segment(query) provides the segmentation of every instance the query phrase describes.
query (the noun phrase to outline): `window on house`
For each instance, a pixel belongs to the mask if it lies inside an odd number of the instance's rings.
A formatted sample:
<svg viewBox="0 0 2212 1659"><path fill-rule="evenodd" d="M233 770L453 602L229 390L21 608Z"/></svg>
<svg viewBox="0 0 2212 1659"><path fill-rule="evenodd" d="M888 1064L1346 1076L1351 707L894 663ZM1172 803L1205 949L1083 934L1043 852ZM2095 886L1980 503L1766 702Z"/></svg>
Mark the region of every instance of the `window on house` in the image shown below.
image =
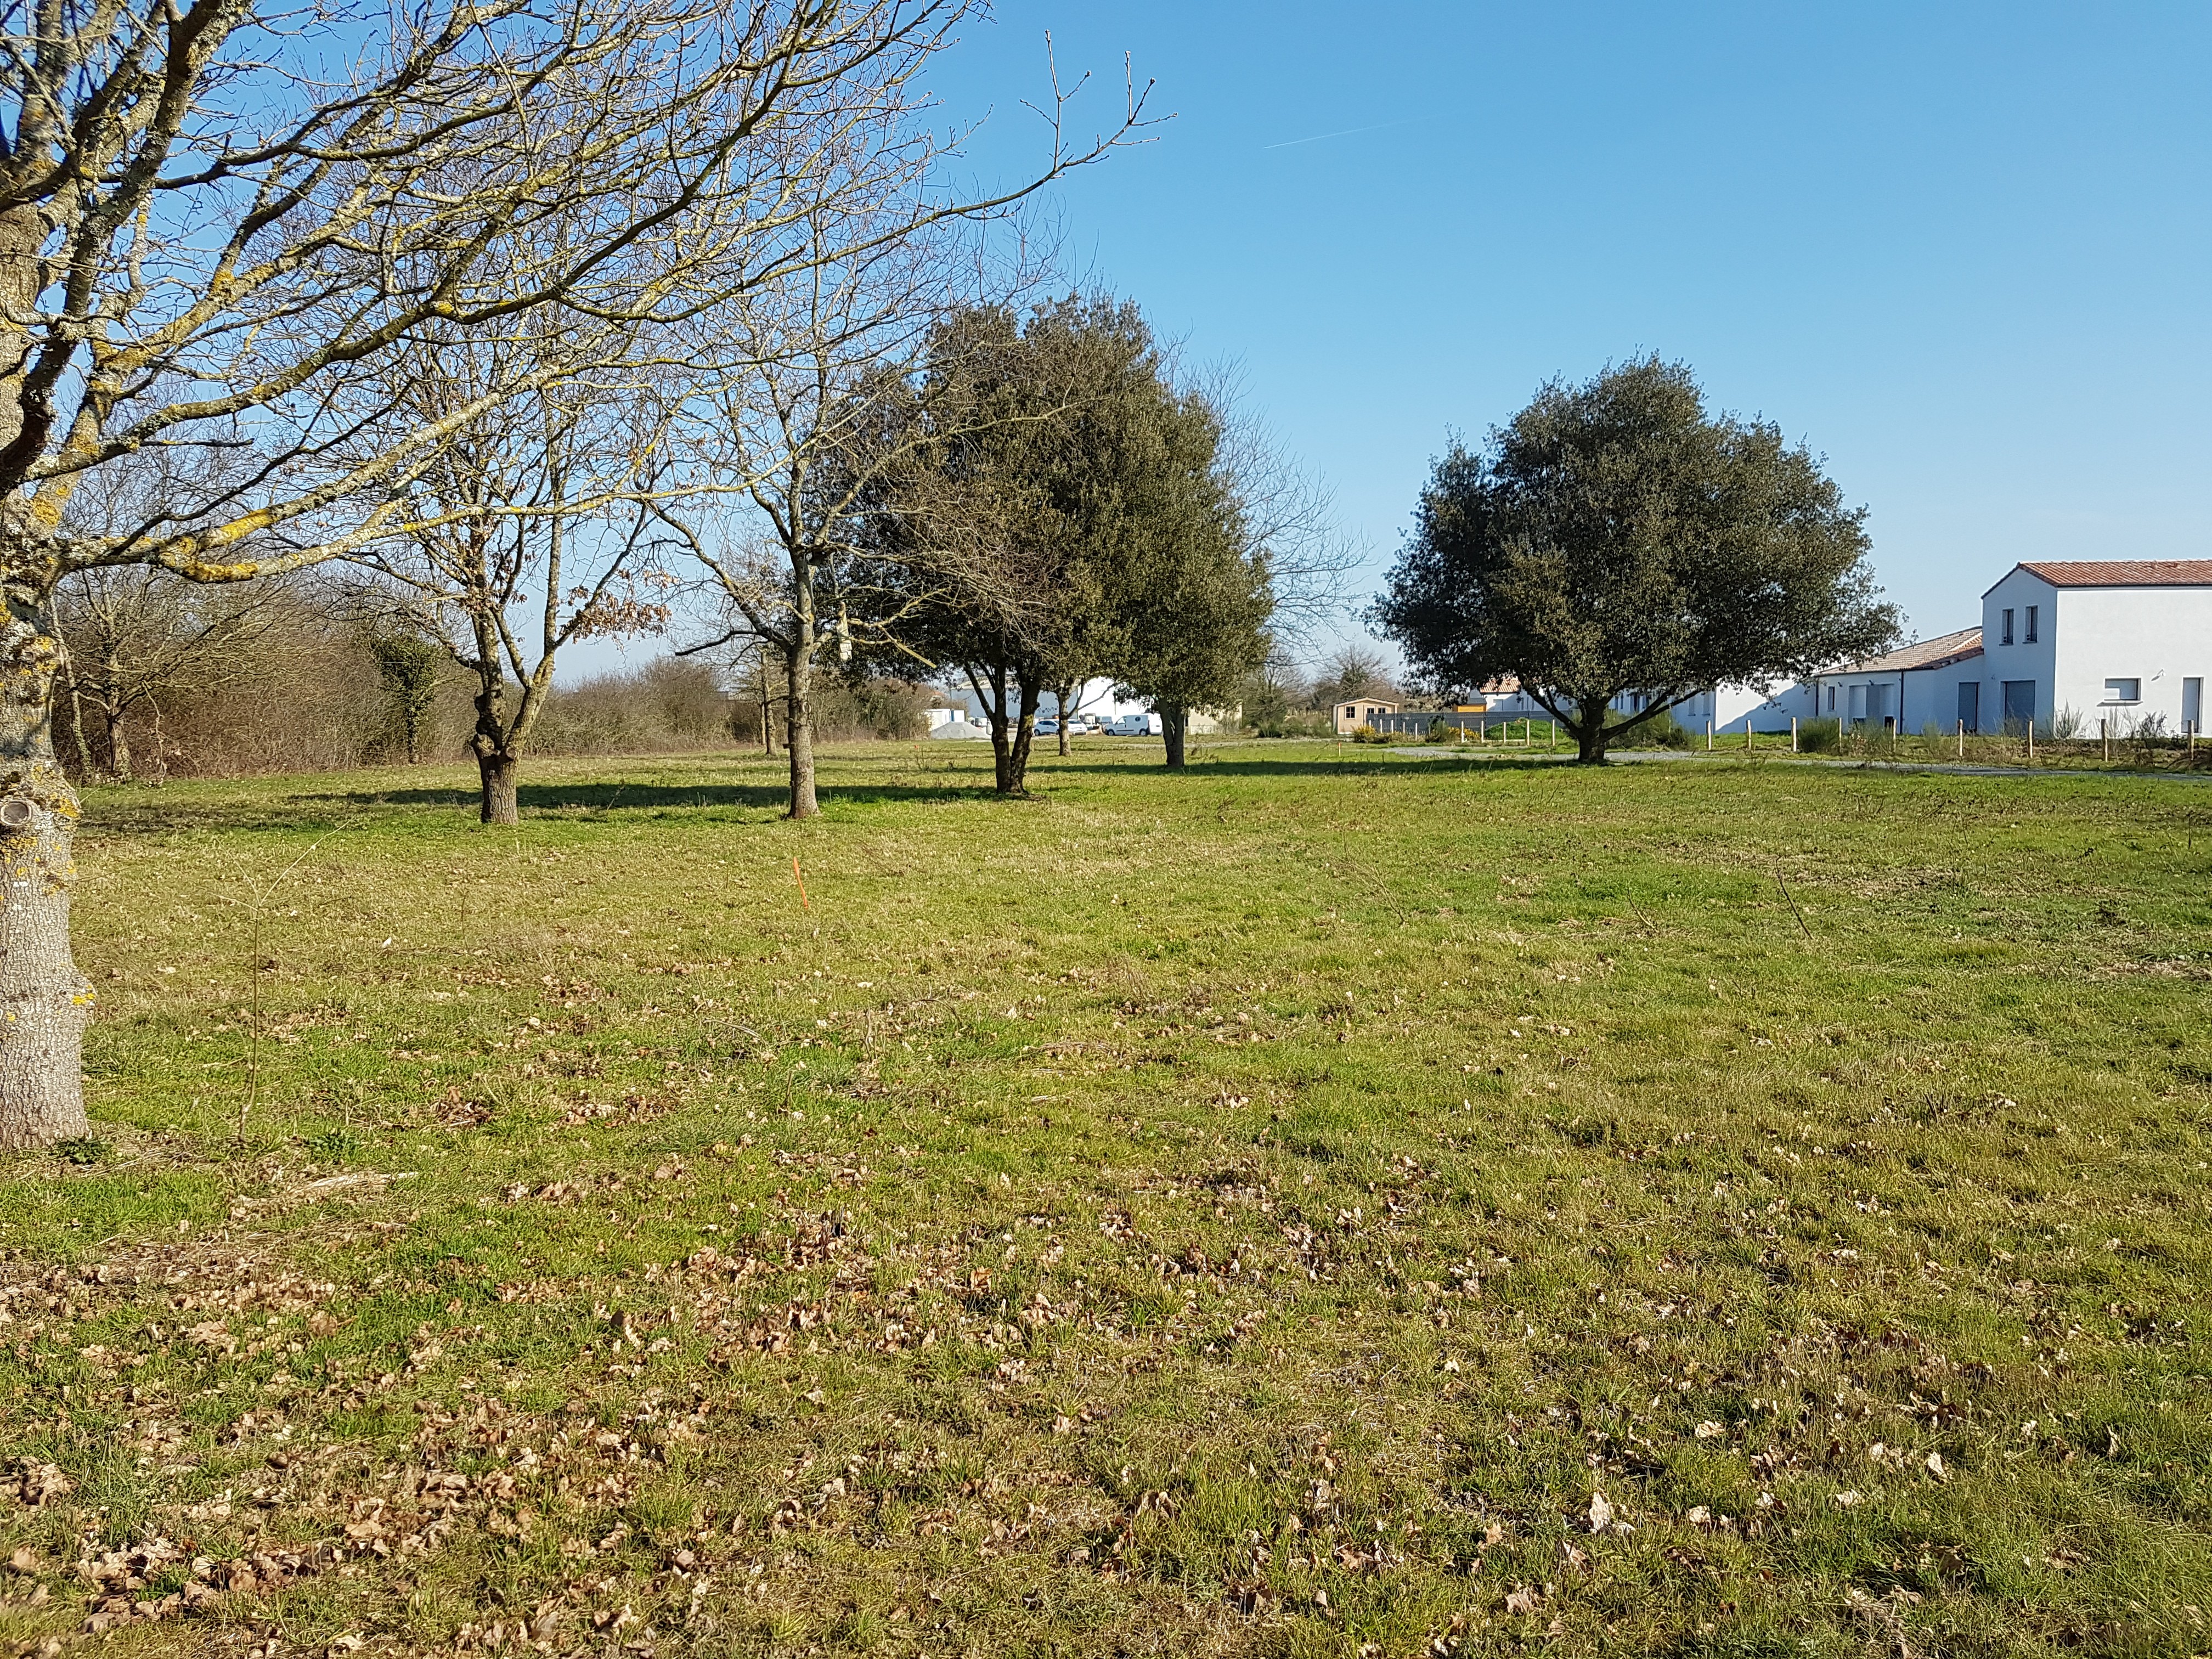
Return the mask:
<svg viewBox="0 0 2212 1659"><path fill-rule="evenodd" d="M2141 682L2139 678L2108 678L2105 683L2106 695L2105 701L2109 703L2132 703L2141 701Z"/></svg>
<svg viewBox="0 0 2212 1659"><path fill-rule="evenodd" d="M2002 611L2001 645L2012 645L2014 641L2014 619L2015 615L2012 609L2008 608Z"/></svg>
<svg viewBox="0 0 2212 1659"><path fill-rule="evenodd" d="M2039 606L2031 605L2026 608L2024 639L2026 642L2037 642L2039 636Z"/></svg>

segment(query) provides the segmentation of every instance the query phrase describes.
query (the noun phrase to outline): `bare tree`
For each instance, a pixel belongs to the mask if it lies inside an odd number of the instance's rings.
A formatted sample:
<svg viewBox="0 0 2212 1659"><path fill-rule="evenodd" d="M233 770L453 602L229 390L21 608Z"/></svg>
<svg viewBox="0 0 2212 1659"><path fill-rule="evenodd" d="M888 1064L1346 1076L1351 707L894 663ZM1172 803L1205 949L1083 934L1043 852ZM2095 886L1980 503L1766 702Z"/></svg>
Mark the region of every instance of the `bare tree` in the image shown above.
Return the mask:
<svg viewBox="0 0 2212 1659"><path fill-rule="evenodd" d="M1364 696L1393 694L1394 689L1388 677L1386 660L1378 651L1356 643L1347 642L1338 645L1325 659L1313 687L1314 695L1332 704Z"/></svg>
<svg viewBox="0 0 2212 1659"><path fill-rule="evenodd" d="M816 266L805 282L745 294L706 320L714 331L696 356L726 366L718 382L687 401L681 445L699 481L690 495L661 514L702 568L726 625L721 636L687 649L714 650L742 639L780 659L792 818L815 815L815 698L821 652L834 648L839 665L902 653L901 623L917 601L908 584L871 585L865 555L883 550L866 523L886 483L923 446L944 441L951 413L939 398L948 354L977 343L947 320L989 303L1011 309L1043 280L1044 268L1018 234L1002 261L964 224L873 243L853 258ZM909 210L895 196L882 209L892 219Z"/></svg>
<svg viewBox="0 0 2212 1659"><path fill-rule="evenodd" d="M130 782L136 771L125 722L157 708L164 695L201 686L219 674L235 673L247 653L269 633L295 598L289 587L275 582L245 590L207 589L154 567L83 569L65 578L57 594L54 612L66 650L65 680L81 769L87 776L98 775L87 722L98 720L108 775Z"/></svg>
<svg viewBox="0 0 2212 1659"><path fill-rule="evenodd" d="M726 366L715 383L702 386L687 403L680 446L699 483L687 498L658 506L661 520L706 574L711 599L724 619L722 633L685 651L711 653L743 641L762 658L763 735L768 742L765 658L774 656L781 691L791 818L816 815L814 691L818 653L833 641L841 662L854 657L851 518L864 493L908 442L898 428L914 429L908 380L941 309L939 270L928 238L882 244L845 263L817 267L805 283L741 295L711 320L718 331L701 354Z"/></svg>
<svg viewBox="0 0 2212 1659"><path fill-rule="evenodd" d="M649 530L650 458L665 435L670 406L651 382L652 369L624 360L636 342L634 327L568 328L543 313L506 339L432 337L386 359L392 410L402 423L437 419L448 409L477 410L408 483L402 516L411 529L353 553L353 563L376 574L386 599L473 678L474 722L468 744L479 766L481 821L506 826L518 823L518 772L522 756L550 693L561 649L582 638L659 630L670 614ZM520 381L546 388L485 407L484 389Z"/></svg>
<svg viewBox="0 0 2212 1659"><path fill-rule="evenodd" d="M136 12L97 0L0 0L0 75L7 86L0 142L0 837L25 879L9 885L0 913L0 1145L30 1145L83 1133L80 1047L94 999L70 954L67 907L76 801L53 757L51 710L62 656L52 612L58 584L73 570L144 564L209 583L244 580L316 563L406 528L407 485L476 415L538 386L489 387L480 404L407 423L347 469L313 465L386 414L373 396L379 359L433 329L496 335L546 307L574 319L682 320L737 292L788 280L823 258L819 157L865 129L900 178L935 141L914 119L916 73L967 9L963 0L768 0L733 9L700 0L585 6L566 0L437 0L413 11L337 3L303 13L258 0L181 0ZM125 529L90 535L68 520L71 495L135 451L210 445L252 452L244 477L168 501ZM906 225L866 218L857 237L889 235L978 204L936 196L917 199ZM1045 175L1081 159L1055 142Z"/></svg>

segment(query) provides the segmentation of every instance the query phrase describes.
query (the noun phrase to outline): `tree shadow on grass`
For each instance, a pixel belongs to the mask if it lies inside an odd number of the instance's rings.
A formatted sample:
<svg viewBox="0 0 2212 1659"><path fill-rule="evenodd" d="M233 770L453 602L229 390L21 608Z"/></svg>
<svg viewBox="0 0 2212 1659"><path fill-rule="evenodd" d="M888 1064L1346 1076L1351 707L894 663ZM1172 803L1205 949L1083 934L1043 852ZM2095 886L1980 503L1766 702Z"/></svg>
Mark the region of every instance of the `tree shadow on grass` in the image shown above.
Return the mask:
<svg viewBox="0 0 2212 1659"><path fill-rule="evenodd" d="M787 804L788 788L781 784L638 783L617 781L522 783L517 789L518 806L525 816L533 814L698 808L781 809ZM839 806L988 797L994 792L966 781L929 785L817 781L817 800L825 811ZM478 791L460 787L347 792L290 796L291 800L362 805L477 807Z"/></svg>
<svg viewBox="0 0 2212 1659"><path fill-rule="evenodd" d="M1364 752L1307 759L1196 757L1180 775L1156 762L1142 768L1124 763L1052 760L1045 778L1065 774L1110 774L1118 777L1149 775L1162 778L1273 777L1314 777L1354 773L1474 770L1532 771L1573 765L1573 755L1449 754L1395 757L1389 751L1368 750Z"/></svg>
<svg viewBox="0 0 2212 1659"><path fill-rule="evenodd" d="M473 787L457 785L373 789L252 792L210 799L137 795L100 801L82 833L124 836L171 834L183 830L263 830L293 833L331 830L343 825L373 826L381 815L431 811L475 826L480 796ZM787 789L781 784L626 782L617 779L605 781L550 781L519 786L518 802L524 821L704 811L780 813L787 802ZM998 799L986 776L980 787L970 775L937 783L819 782L817 798L825 814L834 817L840 810L906 803L942 803Z"/></svg>

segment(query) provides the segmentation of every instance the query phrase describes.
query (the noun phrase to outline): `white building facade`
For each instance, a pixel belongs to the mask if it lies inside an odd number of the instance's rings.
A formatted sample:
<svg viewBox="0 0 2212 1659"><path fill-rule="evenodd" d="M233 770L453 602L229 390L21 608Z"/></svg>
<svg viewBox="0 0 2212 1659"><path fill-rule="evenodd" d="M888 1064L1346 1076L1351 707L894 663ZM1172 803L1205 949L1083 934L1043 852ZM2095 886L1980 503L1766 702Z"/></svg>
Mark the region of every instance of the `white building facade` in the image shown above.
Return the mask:
<svg viewBox="0 0 2212 1659"><path fill-rule="evenodd" d="M1969 731L2021 730L2032 720L2038 732L2096 736L2103 721L2115 735L2126 735L2154 717L2171 733L2203 730L2204 681L2212 672L2212 560L2166 561L2023 562L1985 592L1982 630L1984 647L1977 719L1968 720Z"/></svg>
<svg viewBox="0 0 2212 1659"><path fill-rule="evenodd" d="M1978 730L1984 651L1981 629L1968 629L1821 672L1809 682L1817 718L1838 720L1845 727L1895 733L1936 730L1949 733L1961 720L1969 732Z"/></svg>

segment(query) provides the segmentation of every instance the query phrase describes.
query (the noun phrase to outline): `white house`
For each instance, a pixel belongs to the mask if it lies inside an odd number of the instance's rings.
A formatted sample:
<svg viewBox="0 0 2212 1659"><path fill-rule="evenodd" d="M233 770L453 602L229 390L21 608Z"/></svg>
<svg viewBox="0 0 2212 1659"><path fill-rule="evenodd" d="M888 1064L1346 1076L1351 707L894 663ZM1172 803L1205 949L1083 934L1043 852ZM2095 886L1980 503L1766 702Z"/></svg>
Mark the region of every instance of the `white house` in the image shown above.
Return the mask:
<svg viewBox="0 0 2212 1659"><path fill-rule="evenodd" d="M1954 721L1964 719L1970 732L1977 729L1978 697L1983 673L1982 629L1970 628L1820 672L1810 681L1818 717L1837 719L1848 727L1863 726L1873 731L1913 732L1932 726L1946 732L1955 729Z"/></svg>
<svg viewBox="0 0 2212 1659"><path fill-rule="evenodd" d="M2032 720L2039 732L2072 726L2078 735L2094 736L2102 720L2121 735L2155 715L2173 732L2202 729L2204 676L2212 670L2212 560L2022 562L1984 594L1982 671L1972 714L1963 689L1957 714L1972 730L2017 729Z"/></svg>

